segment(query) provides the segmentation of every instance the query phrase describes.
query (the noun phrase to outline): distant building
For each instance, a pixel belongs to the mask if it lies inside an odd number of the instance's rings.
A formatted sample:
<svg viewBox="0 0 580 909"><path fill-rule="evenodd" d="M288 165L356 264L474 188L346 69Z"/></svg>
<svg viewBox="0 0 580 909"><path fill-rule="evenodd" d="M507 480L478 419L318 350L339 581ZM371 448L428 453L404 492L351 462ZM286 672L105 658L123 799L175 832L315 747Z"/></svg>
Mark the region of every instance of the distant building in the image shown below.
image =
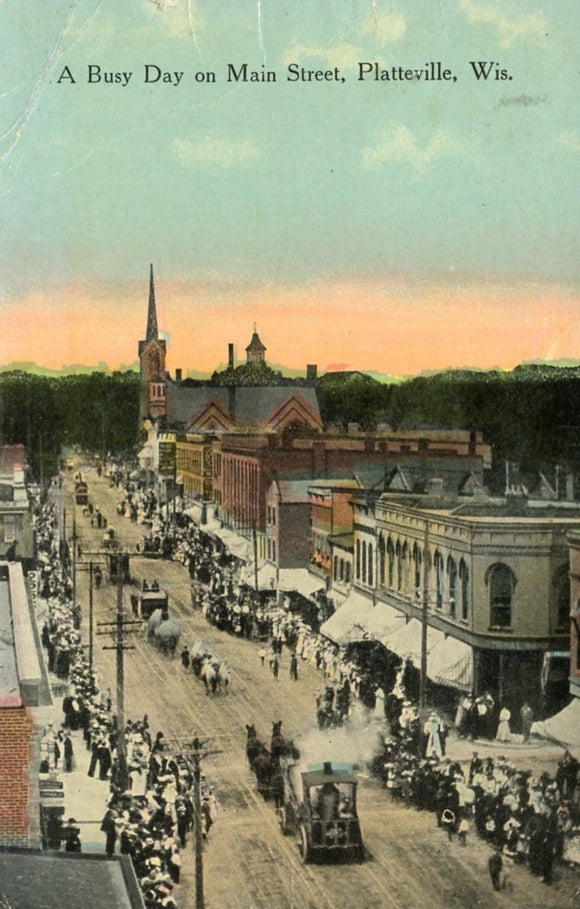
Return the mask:
<svg viewBox="0 0 580 909"><path fill-rule="evenodd" d="M144 340L139 341L138 350L140 366L141 386L141 394L140 413L141 423L147 418L164 421L167 416L167 377L165 365L166 357L166 340L159 338L153 271L153 264L150 268L149 295L147 318L146 335Z"/></svg>
<svg viewBox="0 0 580 909"><path fill-rule="evenodd" d="M0 557L12 559L31 559L34 555L33 535L28 494L26 483L26 454L24 444L0 445Z"/></svg>

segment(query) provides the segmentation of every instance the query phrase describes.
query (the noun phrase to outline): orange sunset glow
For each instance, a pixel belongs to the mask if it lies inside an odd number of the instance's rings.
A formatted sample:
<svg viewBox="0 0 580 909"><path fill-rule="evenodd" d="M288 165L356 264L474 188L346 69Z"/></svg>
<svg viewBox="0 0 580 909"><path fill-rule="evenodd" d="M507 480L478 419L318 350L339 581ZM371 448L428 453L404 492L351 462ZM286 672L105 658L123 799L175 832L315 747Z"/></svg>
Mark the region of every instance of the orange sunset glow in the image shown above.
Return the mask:
<svg viewBox="0 0 580 909"><path fill-rule="evenodd" d="M563 287L526 283L475 283L457 277L445 287L440 280L409 278L319 281L303 286L240 286L183 282L175 279L165 282L162 274L156 276L156 295L160 330L168 339L168 369L198 370L210 373L227 359L227 342L234 342L237 362L244 360L254 321L267 348L267 362L302 371L307 363L317 363L320 371L336 368L370 370L395 375L415 375L423 370L464 367L509 369L522 362L537 359L574 358L580 349L580 329L575 318L577 299ZM71 365L106 365L110 368L128 367L136 361L137 341L145 335L147 280L140 287L102 288L72 285L48 299L42 292L3 306L0 315L0 363L27 362L53 369Z"/></svg>

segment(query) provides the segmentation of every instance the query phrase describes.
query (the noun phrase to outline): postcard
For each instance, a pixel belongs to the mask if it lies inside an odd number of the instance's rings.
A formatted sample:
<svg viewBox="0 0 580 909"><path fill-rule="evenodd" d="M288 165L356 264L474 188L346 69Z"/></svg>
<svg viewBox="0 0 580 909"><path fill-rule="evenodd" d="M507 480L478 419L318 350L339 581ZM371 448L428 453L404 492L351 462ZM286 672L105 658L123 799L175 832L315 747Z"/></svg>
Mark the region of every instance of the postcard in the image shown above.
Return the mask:
<svg viewBox="0 0 580 909"><path fill-rule="evenodd" d="M452 905L454 899L494 902L499 881L511 905L558 906L573 886L558 870L540 894L528 869L494 869L468 810L469 836L454 802L452 832L424 828L425 814L387 795L386 783L354 777L342 729L300 780L267 761L293 753L290 739L335 710L360 682L366 714L353 727L360 744L393 697L420 703L422 748L444 760L445 723L424 716L427 678L454 691L438 705L454 724L466 697L492 699L493 723L477 751L498 760L495 733L521 769L532 725L579 701L580 667L569 667L579 628L574 610L570 645L570 562L577 558L578 406L578 69L576 3L535 0L222 0L4 0L0 5L2 206L0 256L0 432L15 476L27 463L36 491L59 501L57 526L36 515L70 562L74 550L85 657L90 596L91 650L104 709L119 707L119 663L96 634L115 615L118 573L134 587L126 609L143 622L144 586L158 581L183 622L171 658L142 632L126 655L123 717L136 724L120 755L126 764L145 728L157 774L134 772L131 785L149 799L146 818L109 799L110 768L64 712L75 755L67 785L84 853L121 855L132 854L128 825L143 826L157 810L178 826L179 784L156 804L151 793L177 750L205 802L203 844L188 820L181 851L167 831L153 840L155 852L73 885L107 893L107 905L202 906L226 907ZM49 721L59 728L71 681L56 661L45 673L54 704L34 715L38 742L31 766L56 758ZM289 616L300 589L319 626L335 617L335 637L317 644L286 619L258 632L268 592ZM494 516L497 496L515 521L545 521L549 508L567 510L551 539L499 528L467 554L467 542ZM52 616L49 548L32 595L48 661ZM562 745L580 746L565 736L545 738L530 757L534 778L561 765ZM3 558L28 560L36 543L9 518L2 524ZM202 640L224 676L194 678L190 667ZM417 521L388 502L410 493L432 498ZM389 668L366 645L390 637L402 649ZM244 585L257 596L237 599L236 620L208 604L214 595L230 602ZM450 482L469 507L432 512ZM467 774L472 754L469 734L453 739ZM199 537L185 539L190 518L211 541L212 565ZM321 848L348 853L353 862L315 862ZM345 696L345 652L363 642L350 678ZM570 764L559 777L576 812ZM19 870L11 865L0 884L8 899ZM533 602L540 589L548 607L536 622ZM364 685L380 663L388 683ZM132 446L134 459L124 474L119 459ZM341 808L328 795L334 772ZM546 548L546 562L525 560ZM126 547L126 563L110 554Z"/></svg>

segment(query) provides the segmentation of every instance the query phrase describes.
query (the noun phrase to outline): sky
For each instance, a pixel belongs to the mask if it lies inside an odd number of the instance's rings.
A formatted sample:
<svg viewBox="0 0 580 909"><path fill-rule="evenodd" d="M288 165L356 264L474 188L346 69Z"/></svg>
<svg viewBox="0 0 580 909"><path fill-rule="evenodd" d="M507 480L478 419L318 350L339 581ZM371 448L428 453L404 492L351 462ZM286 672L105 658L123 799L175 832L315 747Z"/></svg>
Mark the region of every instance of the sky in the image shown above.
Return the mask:
<svg viewBox="0 0 580 909"><path fill-rule="evenodd" d="M25 361L48 367L104 363L114 369L134 363L146 323L149 265L154 264L159 327L168 341L167 367L209 371L226 361L229 341L242 361L255 322L270 362L304 370L307 363L405 376L447 367L510 368L529 359L580 359L578 272L580 131L577 77L578 18L576 0L311 0L56 0L1 0L0 5L1 64L0 105L0 365ZM246 63L248 80L237 79Z"/></svg>

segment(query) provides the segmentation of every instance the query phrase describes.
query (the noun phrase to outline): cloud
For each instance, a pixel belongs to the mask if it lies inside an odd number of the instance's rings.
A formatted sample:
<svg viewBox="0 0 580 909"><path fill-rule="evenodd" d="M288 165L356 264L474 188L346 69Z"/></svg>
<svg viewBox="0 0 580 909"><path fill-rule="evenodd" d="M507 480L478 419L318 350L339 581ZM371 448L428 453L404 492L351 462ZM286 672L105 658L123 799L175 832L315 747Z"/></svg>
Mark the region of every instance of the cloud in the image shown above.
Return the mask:
<svg viewBox="0 0 580 909"><path fill-rule="evenodd" d="M309 59L314 59L324 63L331 67L337 66L342 70L355 69L358 63L362 58L359 48L350 42L343 40L324 47L295 45L289 48L283 59L284 65Z"/></svg>
<svg viewBox="0 0 580 909"><path fill-rule="evenodd" d="M575 152L580 152L580 133L571 131L560 134L557 139L558 143Z"/></svg>
<svg viewBox="0 0 580 909"><path fill-rule="evenodd" d="M417 180L429 170L431 163L438 159L452 157L464 157L464 150L462 145L455 140L447 130L439 129L424 147L420 147L415 137L406 126L401 125L392 129L384 129L380 135L378 143L374 148L364 148L362 154L362 164L365 169L374 170L379 169L384 163L391 162L402 164L408 164L415 169Z"/></svg>
<svg viewBox="0 0 580 909"><path fill-rule="evenodd" d="M507 15L495 2L482 3L471 0L461 0L460 6L466 12L471 23L478 24L491 25L497 28L499 39L499 47L508 48L518 41L527 41L536 42L541 40L545 37L547 25L545 18L538 13Z"/></svg>
<svg viewBox="0 0 580 909"><path fill-rule="evenodd" d="M377 42L381 45L400 40L405 36L407 29L407 24L404 15L392 7L385 10L378 9L375 0L371 0L371 7L368 19L364 29L365 33L369 33L375 36Z"/></svg>
<svg viewBox="0 0 580 909"><path fill-rule="evenodd" d="M355 70L359 61L368 58L368 51L363 51L357 43L344 39L335 41L325 46L292 45L284 56L283 63L287 65L293 62L312 59L325 63L331 67L337 66L342 70ZM374 36L376 43L382 46L390 42L394 42L403 38L406 33L407 27L405 17L393 8L383 11L379 10L374 0L361 29L356 31L362 32L364 36L370 35Z"/></svg>
<svg viewBox="0 0 580 909"><path fill-rule="evenodd" d="M259 157L261 153L256 146L253 137L239 142L224 138L220 138L208 135L196 142L183 140L176 137L173 141L172 148L174 154L183 164L226 169L243 165L246 161Z"/></svg>

